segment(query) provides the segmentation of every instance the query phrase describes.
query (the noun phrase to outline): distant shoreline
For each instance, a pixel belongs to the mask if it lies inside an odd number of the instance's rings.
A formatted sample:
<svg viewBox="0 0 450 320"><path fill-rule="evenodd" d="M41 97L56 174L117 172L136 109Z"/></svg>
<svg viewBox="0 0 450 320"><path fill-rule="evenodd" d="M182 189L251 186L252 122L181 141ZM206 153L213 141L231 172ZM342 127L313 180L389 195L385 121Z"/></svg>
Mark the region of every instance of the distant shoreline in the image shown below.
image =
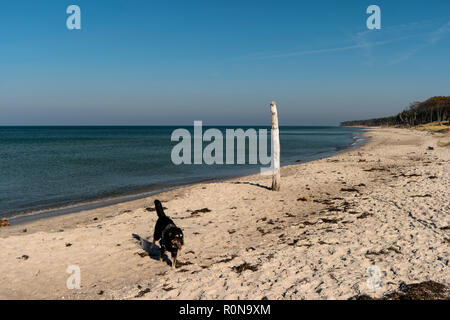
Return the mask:
<svg viewBox="0 0 450 320"><path fill-rule="evenodd" d="M344 121L339 124L343 127L356 126L389 127L400 127L409 128L422 125L427 125L434 122L441 124L443 122L449 123L450 119L450 96L434 96L422 102L418 101L411 103L409 107L405 109L401 112L395 115L381 118L377 118L362 120L358 120Z"/></svg>

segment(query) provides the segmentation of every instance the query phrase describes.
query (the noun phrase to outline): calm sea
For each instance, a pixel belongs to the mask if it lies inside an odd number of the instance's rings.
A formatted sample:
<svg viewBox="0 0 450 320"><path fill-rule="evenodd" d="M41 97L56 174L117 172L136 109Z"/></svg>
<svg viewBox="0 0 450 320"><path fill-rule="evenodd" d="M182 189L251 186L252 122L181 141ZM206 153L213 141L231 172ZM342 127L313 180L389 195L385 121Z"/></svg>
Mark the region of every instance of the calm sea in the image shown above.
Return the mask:
<svg viewBox="0 0 450 320"><path fill-rule="evenodd" d="M131 127L0 127L0 217L10 218L24 215L29 216L46 210L71 206L96 200L127 195L146 195L184 184L210 179L230 177L258 172L261 165L174 165L171 160L171 151L176 142L170 142L171 133L178 127L163 126ZM282 165L313 160L333 154L360 141L360 129L340 127L281 127L280 132ZM193 127L184 127L192 132Z"/></svg>

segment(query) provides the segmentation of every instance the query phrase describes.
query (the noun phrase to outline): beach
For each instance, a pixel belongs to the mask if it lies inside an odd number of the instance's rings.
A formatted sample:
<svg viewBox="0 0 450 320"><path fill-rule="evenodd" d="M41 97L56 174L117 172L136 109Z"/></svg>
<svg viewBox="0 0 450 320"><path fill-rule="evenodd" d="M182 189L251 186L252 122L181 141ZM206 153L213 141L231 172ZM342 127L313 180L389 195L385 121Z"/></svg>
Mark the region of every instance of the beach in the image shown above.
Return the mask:
<svg viewBox="0 0 450 320"><path fill-rule="evenodd" d="M439 147L437 135L407 129L377 128L366 130L368 142L356 149L349 150L328 158L281 167L281 192L271 192L271 176L253 175L217 182L196 184L149 197L84 211L0 228L0 274L0 299L291 299L347 299L360 295L367 295L376 298L397 289L403 281L408 284L432 280L449 286L450 232L450 153L448 147ZM179 255L179 264L174 271L168 263L159 261L157 250L150 255L130 234L135 233L151 242L156 215L152 209L155 198L161 200L167 213L184 232L185 245ZM69 290L66 285L69 266L78 266L81 272L81 288ZM371 281L376 273L377 281Z"/></svg>

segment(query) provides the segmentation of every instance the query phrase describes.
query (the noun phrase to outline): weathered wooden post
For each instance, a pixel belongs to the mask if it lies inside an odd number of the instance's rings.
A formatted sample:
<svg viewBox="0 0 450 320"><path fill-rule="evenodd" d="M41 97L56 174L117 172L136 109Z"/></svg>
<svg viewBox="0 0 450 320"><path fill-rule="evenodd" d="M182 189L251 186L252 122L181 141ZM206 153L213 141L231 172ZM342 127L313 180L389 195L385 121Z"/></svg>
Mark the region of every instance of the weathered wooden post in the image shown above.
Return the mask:
<svg viewBox="0 0 450 320"><path fill-rule="evenodd" d="M272 129L271 133L272 145L273 168L272 187L272 191L279 191L281 183L280 170L280 148L279 133L278 118L276 102L272 101L270 106L271 110L272 118Z"/></svg>

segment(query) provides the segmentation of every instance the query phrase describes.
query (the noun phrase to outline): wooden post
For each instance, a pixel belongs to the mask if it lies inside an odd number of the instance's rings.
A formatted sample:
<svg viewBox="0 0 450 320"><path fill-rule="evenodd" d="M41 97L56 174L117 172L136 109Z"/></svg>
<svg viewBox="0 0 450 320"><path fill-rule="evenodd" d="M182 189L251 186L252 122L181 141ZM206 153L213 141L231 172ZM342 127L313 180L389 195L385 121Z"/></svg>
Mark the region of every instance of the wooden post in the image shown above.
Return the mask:
<svg viewBox="0 0 450 320"><path fill-rule="evenodd" d="M272 187L272 191L279 191L281 182L280 171L280 148L279 133L278 118L276 102L272 101L270 106L271 110L272 118L272 129L271 133L272 145L273 168Z"/></svg>

